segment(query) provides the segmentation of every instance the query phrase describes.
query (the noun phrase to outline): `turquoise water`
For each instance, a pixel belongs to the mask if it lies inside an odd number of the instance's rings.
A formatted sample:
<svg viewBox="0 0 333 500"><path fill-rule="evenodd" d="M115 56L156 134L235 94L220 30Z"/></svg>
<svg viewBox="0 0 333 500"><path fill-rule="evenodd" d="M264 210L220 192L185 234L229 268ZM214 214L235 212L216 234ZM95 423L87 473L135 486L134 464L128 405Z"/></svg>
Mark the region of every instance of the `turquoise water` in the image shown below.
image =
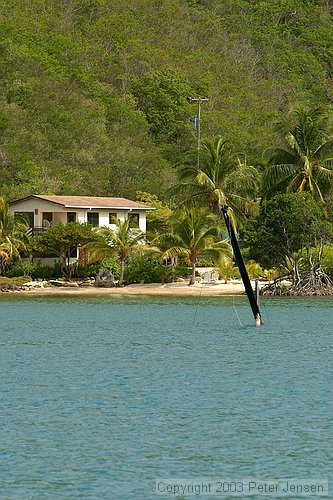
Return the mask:
<svg viewBox="0 0 333 500"><path fill-rule="evenodd" d="M246 298L23 298L5 295L0 298L1 328L1 388L0 499L54 498L155 499L155 481L160 478L213 479L217 480L250 478L267 479L328 479L332 469L331 412L333 299L329 298L307 299L263 299L262 308L265 325L255 328ZM190 498L169 496L160 498Z"/></svg>

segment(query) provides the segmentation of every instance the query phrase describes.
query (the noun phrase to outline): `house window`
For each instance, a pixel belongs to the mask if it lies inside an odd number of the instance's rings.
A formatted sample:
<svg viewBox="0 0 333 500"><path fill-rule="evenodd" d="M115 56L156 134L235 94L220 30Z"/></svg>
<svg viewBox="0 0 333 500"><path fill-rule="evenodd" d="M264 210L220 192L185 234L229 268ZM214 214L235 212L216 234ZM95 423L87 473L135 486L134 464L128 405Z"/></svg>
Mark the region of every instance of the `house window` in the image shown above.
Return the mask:
<svg viewBox="0 0 333 500"><path fill-rule="evenodd" d="M109 215L109 224L114 224L116 219L118 218L117 215L117 213L115 212L110 212Z"/></svg>
<svg viewBox="0 0 333 500"><path fill-rule="evenodd" d="M67 212L67 223L74 222L76 222L76 212Z"/></svg>
<svg viewBox="0 0 333 500"><path fill-rule="evenodd" d="M99 224L99 213L97 212L87 212L87 222L92 225L94 226L98 226Z"/></svg>
<svg viewBox="0 0 333 500"><path fill-rule="evenodd" d="M14 216L16 220L22 221L22 219L28 223L29 227L34 227L34 212L14 212Z"/></svg>
<svg viewBox="0 0 333 500"><path fill-rule="evenodd" d="M134 213L130 213L129 215L130 223L130 227L135 228L139 228L139 214Z"/></svg>

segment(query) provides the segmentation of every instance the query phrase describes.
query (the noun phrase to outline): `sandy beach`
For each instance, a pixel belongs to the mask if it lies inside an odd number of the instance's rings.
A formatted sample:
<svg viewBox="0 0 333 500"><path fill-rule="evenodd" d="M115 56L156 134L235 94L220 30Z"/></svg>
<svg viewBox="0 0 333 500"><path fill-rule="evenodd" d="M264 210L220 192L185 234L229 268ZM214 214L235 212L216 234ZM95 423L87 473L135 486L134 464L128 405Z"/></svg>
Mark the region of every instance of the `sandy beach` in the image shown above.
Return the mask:
<svg viewBox="0 0 333 500"><path fill-rule="evenodd" d="M33 296L137 296L201 296L199 295L207 296L244 295L244 286L242 282L238 280L233 280L226 284L221 282L205 284L200 283L190 286L185 283L149 284L134 284L118 288L80 287L52 287L38 288L32 287L29 289L10 292L9 293L19 294Z"/></svg>

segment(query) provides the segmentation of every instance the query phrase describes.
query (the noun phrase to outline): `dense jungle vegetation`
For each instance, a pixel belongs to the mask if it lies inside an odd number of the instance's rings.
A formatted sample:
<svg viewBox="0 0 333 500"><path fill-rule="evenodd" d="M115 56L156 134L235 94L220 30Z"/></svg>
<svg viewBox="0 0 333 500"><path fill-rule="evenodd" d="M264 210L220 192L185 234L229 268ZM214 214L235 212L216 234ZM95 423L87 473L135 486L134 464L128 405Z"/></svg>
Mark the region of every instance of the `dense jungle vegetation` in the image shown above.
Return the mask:
<svg viewBox="0 0 333 500"><path fill-rule="evenodd" d="M265 276L269 281L287 276L299 293L333 293L333 214L333 6L330 0L99 0L3 0L0 6L0 273L26 274L27 268L15 270L15 263L22 255L57 254L62 262L62 273L69 278L75 270L70 263L70 248L90 241L91 256L109 258L111 252L119 268L119 283L141 280L171 279L171 271L161 262L181 256L186 267L191 266L191 285L195 280L196 266L202 257L208 256L207 264L217 263L219 275L225 280L238 273L226 244L219 212L221 205L228 205L246 249L248 273L253 277ZM133 258L137 243L127 221L95 239L96 234L83 227L58 227L26 242L26 228L8 214L8 201L31 194L55 194L129 197L156 206L156 211L148 217L147 242L156 249L154 256ZM201 142L198 150L198 130L194 127L198 98L205 98L201 104ZM31 261L27 267L35 274L55 271L33 269Z"/></svg>
<svg viewBox="0 0 333 500"><path fill-rule="evenodd" d="M196 131L192 129L191 118L198 111L186 96L203 96L209 99L201 108L201 133L204 140L220 135L247 165L261 165L264 152L270 147L284 147L284 137L277 124L287 123L294 106L320 107L329 112L333 101L333 54L332 3L327 0L143 0L2 0L0 7L0 173L0 195L9 201L33 193L135 197L138 190L156 194L162 199L168 200L168 190L176 181L178 172L188 157L196 154Z"/></svg>

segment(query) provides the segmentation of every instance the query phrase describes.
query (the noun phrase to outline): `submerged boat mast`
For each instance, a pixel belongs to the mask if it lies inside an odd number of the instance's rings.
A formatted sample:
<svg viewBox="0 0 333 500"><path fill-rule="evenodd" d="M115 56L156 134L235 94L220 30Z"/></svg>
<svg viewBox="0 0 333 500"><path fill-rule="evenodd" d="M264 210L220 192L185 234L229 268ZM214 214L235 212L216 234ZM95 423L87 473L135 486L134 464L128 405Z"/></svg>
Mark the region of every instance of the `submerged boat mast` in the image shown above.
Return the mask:
<svg viewBox="0 0 333 500"><path fill-rule="evenodd" d="M258 303L255 296L244 262L239 248L235 231L230 217L228 213L229 206L225 205L222 205L221 208L230 239L234 254L235 260L239 270L245 289L248 298L255 320L255 324L258 326L262 324L262 321Z"/></svg>

